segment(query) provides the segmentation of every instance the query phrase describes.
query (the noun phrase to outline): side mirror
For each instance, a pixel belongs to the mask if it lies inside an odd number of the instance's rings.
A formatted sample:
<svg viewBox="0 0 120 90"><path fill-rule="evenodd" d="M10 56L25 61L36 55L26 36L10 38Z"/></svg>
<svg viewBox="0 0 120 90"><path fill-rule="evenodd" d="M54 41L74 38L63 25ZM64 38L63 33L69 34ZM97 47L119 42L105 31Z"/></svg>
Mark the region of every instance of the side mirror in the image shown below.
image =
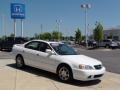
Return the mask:
<svg viewBox="0 0 120 90"><path fill-rule="evenodd" d="M46 53L51 54L51 55L56 54L50 49L46 49Z"/></svg>

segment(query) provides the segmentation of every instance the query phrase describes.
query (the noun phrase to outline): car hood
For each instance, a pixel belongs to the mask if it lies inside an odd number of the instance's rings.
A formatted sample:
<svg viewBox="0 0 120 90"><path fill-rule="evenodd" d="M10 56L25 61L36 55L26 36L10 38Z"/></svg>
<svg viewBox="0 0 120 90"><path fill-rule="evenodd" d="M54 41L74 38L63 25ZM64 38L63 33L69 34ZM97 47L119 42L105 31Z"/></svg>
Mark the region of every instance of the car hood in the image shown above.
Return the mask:
<svg viewBox="0 0 120 90"><path fill-rule="evenodd" d="M71 61L70 62L78 64L91 65L96 65L103 64L101 62L93 58L83 55L65 55L61 57L65 60Z"/></svg>

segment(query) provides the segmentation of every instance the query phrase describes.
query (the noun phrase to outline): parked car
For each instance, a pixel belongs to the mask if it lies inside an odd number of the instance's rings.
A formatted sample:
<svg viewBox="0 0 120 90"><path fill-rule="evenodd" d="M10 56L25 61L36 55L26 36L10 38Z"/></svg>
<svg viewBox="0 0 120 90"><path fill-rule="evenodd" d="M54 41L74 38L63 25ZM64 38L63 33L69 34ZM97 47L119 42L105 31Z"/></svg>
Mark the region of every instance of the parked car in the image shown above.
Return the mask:
<svg viewBox="0 0 120 90"><path fill-rule="evenodd" d="M0 38L0 51L1 49L2 40Z"/></svg>
<svg viewBox="0 0 120 90"><path fill-rule="evenodd" d="M83 40L79 43L81 44L79 45L86 46L86 44L85 40Z"/></svg>
<svg viewBox="0 0 120 90"><path fill-rule="evenodd" d="M112 40L118 44L118 47L120 47L120 40Z"/></svg>
<svg viewBox="0 0 120 90"><path fill-rule="evenodd" d="M87 40L87 46L94 47L98 46L97 45L97 42L94 40ZM86 43L84 39L83 41L81 41L80 45L85 46L86 46Z"/></svg>
<svg viewBox="0 0 120 90"><path fill-rule="evenodd" d="M88 40L88 46L95 47L97 46L97 42L94 40Z"/></svg>
<svg viewBox="0 0 120 90"><path fill-rule="evenodd" d="M63 43L59 42L54 42L39 40L33 40L24 44L18 45L17 44L13 46L12 53L14 57L16 62L16 66L19 68L23 68L26 64L27 65L41 69L57 74L60 79L61 80L66 82L72 79L82 80L84 81L95 80L100 78L104 75L105 71L105 67L103 66L101 62L95 59L81 54L82 55L79 55L75 52L73 48Z"/></svg>
<svg viewBox="0 0 120 90"><path fill-rule="evenodd" d="M21 44L27 42L29 40L27 38L17 37L13 38L15 37L9 37L5 38L5 39L0 41L0 50L4 50L2 49L7 50L11 51L14 44Z"/></svg>
<svg viewBox="0 0 120 90"><path fill-rule="evenodd" d="M75 46L74 41L59 41L61 42L68 45L68 46L73 47Z"/></svg>
<svg viewBox="0 0 120 90"><path fill-rule="evenodd" d="M97 43L97 46L100 47L113 48L117 48L118 46L117 42L115 42L115 41L111 39L106 39L108 40L103 40Z"/></svg>

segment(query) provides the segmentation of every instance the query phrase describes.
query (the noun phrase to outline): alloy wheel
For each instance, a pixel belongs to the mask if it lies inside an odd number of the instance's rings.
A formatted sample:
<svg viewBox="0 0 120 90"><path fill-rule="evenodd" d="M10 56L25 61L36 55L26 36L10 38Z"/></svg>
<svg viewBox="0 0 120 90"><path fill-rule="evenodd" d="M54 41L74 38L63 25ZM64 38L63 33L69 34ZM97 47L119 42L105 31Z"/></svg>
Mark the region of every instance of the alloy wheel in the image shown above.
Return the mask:
<svg viewBox="0 0 120 90"><path fill-rule="evenodd" d="M58 74L60 79L64 81L68 81L70 78L70 72L68 68L64 66L60 68Z"/></svg>
<svg viewBox="0 0 120 90"><path fill-rule="evenodd" d="M16 65L18 68L22 68L24 65L24 64L23 60L21 56L18 56L16 59Z"/></svg>

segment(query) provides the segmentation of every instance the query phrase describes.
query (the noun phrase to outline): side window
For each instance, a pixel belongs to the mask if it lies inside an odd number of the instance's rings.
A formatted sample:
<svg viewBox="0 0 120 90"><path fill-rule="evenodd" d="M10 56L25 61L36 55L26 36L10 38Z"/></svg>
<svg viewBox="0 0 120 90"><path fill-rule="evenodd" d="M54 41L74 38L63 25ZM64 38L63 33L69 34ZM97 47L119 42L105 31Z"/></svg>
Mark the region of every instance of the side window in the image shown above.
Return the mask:
<svg viewBox="0 0 120 90"><path fill-rule="evenodd" d="M106 42L106 40L103 40L103 42Z"/></svg>
<svg viewBox="0 0 120 90"><path fill-rule="evenodd" d="M106 42L109 42L109 40L106 40Z"/></svg>
<svg viewBox="0 0 120 90"><path fill-rule="evenodd" d="M38 48L39 42L34 42L36 41L32 42L31 42L26 45L25 44L25 48L33 49L34 50L38 50Z"/></svg>
<svg viewBox="0 0 120 90"><path fill-rule="evenodd" d="M39 44L39 51L44 52L46 52L46 49L51 49L52 51L51 47L46 43L42 42Z"/></svg>

